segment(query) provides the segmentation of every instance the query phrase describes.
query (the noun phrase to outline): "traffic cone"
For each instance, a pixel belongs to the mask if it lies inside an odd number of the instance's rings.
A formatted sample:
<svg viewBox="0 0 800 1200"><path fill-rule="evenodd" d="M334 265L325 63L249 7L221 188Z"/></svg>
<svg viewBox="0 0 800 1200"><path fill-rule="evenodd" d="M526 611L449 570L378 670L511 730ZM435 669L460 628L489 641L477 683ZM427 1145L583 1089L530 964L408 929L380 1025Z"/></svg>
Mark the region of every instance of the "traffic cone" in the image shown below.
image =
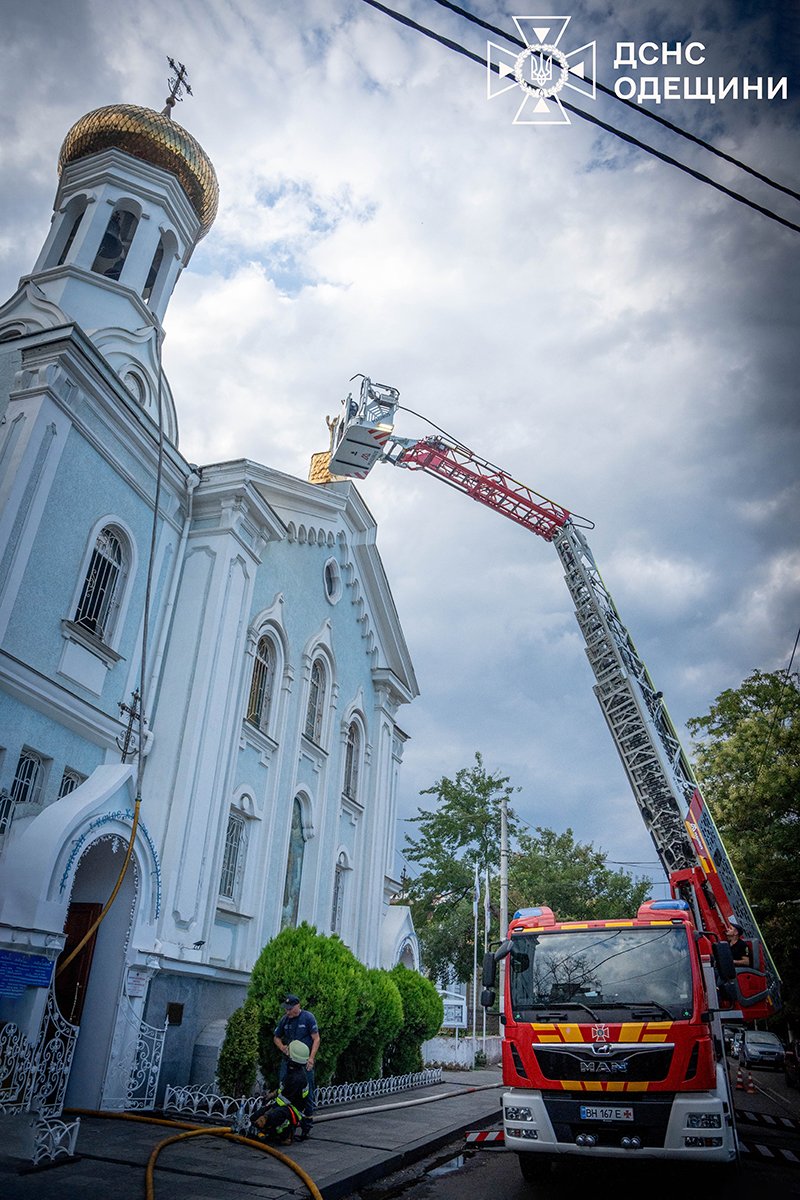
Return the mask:
<svg viewBox="0 0 800 1200"><path fill-rule="evenodd" d="M736 1083L736 1090L744 1090L744 1075L742 1067L740 1063L738 1070L737 1078Z"/></svg>
<svg viewBox="0 0 800 1200"><path fill-rule="evenodd" d="M748 1072L748 1079L747 1094L756 1094L756 1090L753 1077L752 1072Z"/></svg>

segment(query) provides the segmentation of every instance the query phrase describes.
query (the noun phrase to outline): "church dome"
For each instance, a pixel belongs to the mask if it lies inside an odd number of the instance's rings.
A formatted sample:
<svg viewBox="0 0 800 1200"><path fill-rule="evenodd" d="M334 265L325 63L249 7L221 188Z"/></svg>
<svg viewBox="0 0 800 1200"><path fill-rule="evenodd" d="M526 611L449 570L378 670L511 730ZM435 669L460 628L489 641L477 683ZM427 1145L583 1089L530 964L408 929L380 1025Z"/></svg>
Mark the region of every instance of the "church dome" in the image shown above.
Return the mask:
<svg viewBox="0 0 800 1200"><path fill-rule="evenodd" d="M68 132L61 147L58 166L59 177L66 164L109 148L116 148L169 172L177 177L202 224L201 238L208 232L216 216L219 196L218 180L211 161L195 138L171 119L151 109L129 104L117 104L103 107L86 114Z"/></svg>

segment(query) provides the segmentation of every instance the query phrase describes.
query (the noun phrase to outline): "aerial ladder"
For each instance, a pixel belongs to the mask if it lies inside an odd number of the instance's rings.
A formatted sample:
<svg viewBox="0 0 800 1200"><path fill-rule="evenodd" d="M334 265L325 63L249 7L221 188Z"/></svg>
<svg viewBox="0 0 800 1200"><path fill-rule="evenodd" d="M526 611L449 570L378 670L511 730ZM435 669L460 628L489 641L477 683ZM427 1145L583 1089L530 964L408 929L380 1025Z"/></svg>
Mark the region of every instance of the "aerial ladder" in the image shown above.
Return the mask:
<svg viewBox="0 0 800 1200"><path fill-rule="evenodd" d="M330 476L364 479L378 461L408 470L423 471L513 521L552 544L559 555L595 679L594 690L628 778L645 825L669 881L673 897L688 902L696 927L723 941L732 917L741 925L754 953L746 996L738 987L731 1007L747 1021L770 1016L780 1007L780 983L778 974L666 708L602 578L584 533L594 525L526 486L443 432L417 440L396 436L394 428L399 401L398 390L363 377L358 400L349 394L332 429Z"/></svg>

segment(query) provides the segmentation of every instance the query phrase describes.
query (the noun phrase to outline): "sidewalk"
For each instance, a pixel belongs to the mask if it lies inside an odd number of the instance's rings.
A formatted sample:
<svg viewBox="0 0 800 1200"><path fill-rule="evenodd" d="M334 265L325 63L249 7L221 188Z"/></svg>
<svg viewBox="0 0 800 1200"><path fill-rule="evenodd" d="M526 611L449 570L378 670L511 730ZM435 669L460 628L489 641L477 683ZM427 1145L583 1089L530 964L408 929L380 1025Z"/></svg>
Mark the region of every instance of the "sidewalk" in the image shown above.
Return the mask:
<svg viewBox="0 0 800 1200"><path fill-rule="evenodd" d="M499 1121L502 1088L470 1093L468 1088L502 1081L499 1067L467 1072L444 1072L442 1084L320 1110L319 1116L456 1092L458 1097L435 1103L319 1123L308 1141L289 1148L277 1147L306 1171L326 1200L335 1200L433 1153L469 1129L486 1127ZM27 1175L17 1175L17 1160L0 1157L0 1192L6 1200L142 1200L146 1162L155 1144L181 1130L129 1121L83 1117L76 1150L82 1161ZM155 1169L155 1200L277 1200L309 1194L299 1177L281 1162L255 1149L212 1137L201 1137L164 1148Z"/></svg>

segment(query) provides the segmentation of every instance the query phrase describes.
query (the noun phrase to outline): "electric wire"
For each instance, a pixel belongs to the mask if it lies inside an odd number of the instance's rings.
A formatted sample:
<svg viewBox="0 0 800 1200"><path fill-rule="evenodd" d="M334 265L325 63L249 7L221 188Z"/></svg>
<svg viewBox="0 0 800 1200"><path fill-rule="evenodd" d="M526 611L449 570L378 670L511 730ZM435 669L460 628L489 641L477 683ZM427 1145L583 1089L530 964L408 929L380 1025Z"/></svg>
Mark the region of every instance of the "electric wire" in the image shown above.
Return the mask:
<svg viewBox="0 0 800 1200"><path fill-rule="evenodd" d="M794 223L707 176L635 137L562 100L562 106L575 115L672 166L795 232L800 232L800 225ZM435 32L375 0L363 0L366 4L468 58L484 68L488 65L484 59L458 43ZM498 69L493 63L490 68L499 74Z"/></svg>
<svg viewBox="0 0 800 1200"><path fill-rule="evenodd" d="M131 832L121 869L111 894L99 915L67 957L55 970L55 979L59 976L83 949L94 935L113 904L121 887L131 858L139 823L142 795L142 783L145 763L144 748L145 739L144 726L144 713L147 653L148 645L151 595L163 470L164 443L161 350L163 341L156 328L156 356L158 371L157 401L158 447L155 494L144 602L140 675L138 723L138 756L135 798Z"/></svg>
<svg viewBox="0 0 800 1200"><path fill-rule="evenodd" d="M743 170L768 185L800 201L800 193L779 183L702 139L692 134L639 104L620 96L613 90L594 79L595 87L608 96L612 97L636 112L642 114L713 154ZM433 0L438 4L457 13L473 23L486 29L500 36L523 49L527 48L525 42L480 18L448 0Z"/></svg>

